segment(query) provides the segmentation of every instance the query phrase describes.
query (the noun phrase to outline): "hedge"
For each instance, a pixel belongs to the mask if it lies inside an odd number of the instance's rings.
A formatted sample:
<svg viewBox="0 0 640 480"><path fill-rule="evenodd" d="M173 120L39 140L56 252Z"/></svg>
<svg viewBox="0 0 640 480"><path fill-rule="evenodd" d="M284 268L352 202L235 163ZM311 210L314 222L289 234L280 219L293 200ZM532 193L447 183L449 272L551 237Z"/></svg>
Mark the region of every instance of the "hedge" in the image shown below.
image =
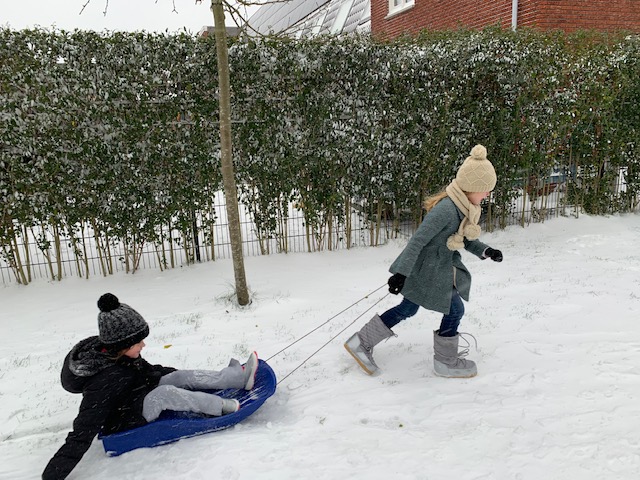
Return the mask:
<svg viewBox="0 0 640 480"><path fill-rule="evenodd" d="M424 32L417 37L380 42L365 36L327 37L302 40L275 39L230 40L234 153L240 200L250 211L265 254L270 252L270 239L277 239L277 251L288 251L286 223L293 205L304 214L309 250L331 247L334 234L348 235L355 200L374 218L420 221L422 198L445 187L474 143L484 143L500 177L488 214L488 228L504 227L531 179L542 182L554 170L568 177L565 201L589 213L598 214L636 210L640 185L640 37L632 35L585 32L570 34L488 29L480 31ZM0 29L0 253L21 283L29 283L29 252L20 243L31 234L49 261L52 278L61 278L60 241L69 238L79 265L87 259L82 231L91 231L100 254L102 274L113 273L111 249L115 243L125 244L127 271L136 271L143 245L153 244L164 266L175 266L170 257L175 242L190 251L199 231L209 232L218 217L212 199L220 188L215 45L211 39L166 34ZM371 222L372 244L381 223Z"/></svg>

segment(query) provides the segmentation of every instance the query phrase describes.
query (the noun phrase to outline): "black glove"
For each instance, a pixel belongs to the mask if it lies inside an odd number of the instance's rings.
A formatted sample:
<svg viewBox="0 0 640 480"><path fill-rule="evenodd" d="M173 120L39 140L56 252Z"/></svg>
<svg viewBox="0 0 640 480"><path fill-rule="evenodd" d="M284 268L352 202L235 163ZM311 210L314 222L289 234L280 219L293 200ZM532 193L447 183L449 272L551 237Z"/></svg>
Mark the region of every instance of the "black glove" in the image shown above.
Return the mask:
<svg viewBox="0 0 640 480"><path fill-rule="evenodd" d="M484 251L485 256L496 262L502 262L503 258L503 255L501 251L490 247L489 247Z"/></svg>
<svg viewBox="0 0 640 480"><path fill-rule="evenodd" d="M406 278L403 274L396 273L389 278L388 282L389 288L389 292L395 295L399 293L402 289L404 285Z"/></svg>

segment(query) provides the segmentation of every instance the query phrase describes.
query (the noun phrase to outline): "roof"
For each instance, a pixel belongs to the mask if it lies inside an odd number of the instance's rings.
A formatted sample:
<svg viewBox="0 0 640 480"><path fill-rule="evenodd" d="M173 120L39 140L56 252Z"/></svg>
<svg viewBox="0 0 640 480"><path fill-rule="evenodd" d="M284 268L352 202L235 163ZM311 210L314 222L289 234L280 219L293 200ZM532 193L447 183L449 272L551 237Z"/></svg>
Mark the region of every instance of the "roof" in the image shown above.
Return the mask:
<svg viewBox="0 0 640 480"><path fill-rule="evenodd" d="M370 0L293 0L285 2L267 4L260 7L249 19L247 23L252 27L248 31L249 35L264 35L281 33L285 31L292 36L311 36L323 34L337 34L366 31L370 31Z"/></svg>

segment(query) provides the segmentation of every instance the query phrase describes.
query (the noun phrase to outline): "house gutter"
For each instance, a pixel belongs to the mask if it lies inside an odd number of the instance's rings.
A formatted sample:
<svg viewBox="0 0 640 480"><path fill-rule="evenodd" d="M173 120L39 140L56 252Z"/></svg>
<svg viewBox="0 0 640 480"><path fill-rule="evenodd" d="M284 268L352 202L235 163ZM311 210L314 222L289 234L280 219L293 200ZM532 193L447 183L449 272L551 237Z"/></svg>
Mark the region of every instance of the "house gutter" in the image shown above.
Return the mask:
<svg viewBox="0 0 640 480"><path fill-rule="evenodd" d="M518 0L512 0L512 16L511 27L513 31L515 31L517 27L518 17Z"/></svg>

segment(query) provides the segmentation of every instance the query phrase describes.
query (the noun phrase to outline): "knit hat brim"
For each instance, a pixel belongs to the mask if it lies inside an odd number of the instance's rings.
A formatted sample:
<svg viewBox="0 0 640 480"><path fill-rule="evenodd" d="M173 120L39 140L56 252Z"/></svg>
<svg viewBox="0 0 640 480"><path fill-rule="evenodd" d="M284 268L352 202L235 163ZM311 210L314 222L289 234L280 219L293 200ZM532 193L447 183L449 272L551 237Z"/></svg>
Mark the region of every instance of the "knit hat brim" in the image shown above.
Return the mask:
<svg viewBox="0 0 640 480"><path fill-rule="evenodd" d="M108 343L102 342L106 349L112 352L118 352L127 349L136 344L140 342L144 339L149 336L149 328L146 324L142 330L124 339L118 341L114 343Z"/></svg>

